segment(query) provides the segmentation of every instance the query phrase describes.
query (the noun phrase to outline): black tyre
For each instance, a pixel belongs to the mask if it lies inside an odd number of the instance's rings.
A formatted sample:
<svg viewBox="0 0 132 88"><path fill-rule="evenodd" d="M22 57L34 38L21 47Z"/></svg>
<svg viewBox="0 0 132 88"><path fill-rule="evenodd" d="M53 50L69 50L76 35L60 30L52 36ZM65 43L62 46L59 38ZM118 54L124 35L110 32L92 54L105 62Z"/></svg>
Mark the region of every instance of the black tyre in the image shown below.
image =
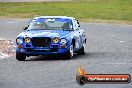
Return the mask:
<svg viewBox="0 0 132 88"><path fill-rule="evenodd" d="M77 53L79 55L85 55L85 47L84 43L82 47Z"/></svg>
<svg viewBox="0 0 132 88"><path fill-rule="evenodd" d="M26 55L20 53L16 53L16 59L20 61L25 61L26 57Z"/></svg>
<svg viewBox="0 0 132 88"><path fill-rule="evenodd" d="M71 45L70 48L66 54L64 55L66 59L69 59L73 57L73 45Z"/></svg>
<svg viewBox="0 0 132 88"><path fill-rule="evenodd" d="M84 76L80 76L78 77L77 75L76 80L79 85L84 85L86 82L87 81L85 77Z"/></svg>

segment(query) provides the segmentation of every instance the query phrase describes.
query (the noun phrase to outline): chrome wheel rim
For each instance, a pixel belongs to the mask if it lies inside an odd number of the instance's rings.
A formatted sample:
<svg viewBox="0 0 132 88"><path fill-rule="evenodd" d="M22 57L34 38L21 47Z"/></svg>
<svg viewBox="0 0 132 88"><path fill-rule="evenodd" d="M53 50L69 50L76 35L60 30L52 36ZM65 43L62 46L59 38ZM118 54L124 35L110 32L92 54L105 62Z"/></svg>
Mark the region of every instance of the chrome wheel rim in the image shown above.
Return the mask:
<svg viewBox="0 0 132 88"><path fill-rule="evenodd" d="M70 48L70 55L72 58L73 54L73 45L71 45Z"/></svg>
<svg viewBox="0 0 132 88"><path fill-rule="evenodd" d="M85 44L83 44L83 47L85 51Z"/></svg>

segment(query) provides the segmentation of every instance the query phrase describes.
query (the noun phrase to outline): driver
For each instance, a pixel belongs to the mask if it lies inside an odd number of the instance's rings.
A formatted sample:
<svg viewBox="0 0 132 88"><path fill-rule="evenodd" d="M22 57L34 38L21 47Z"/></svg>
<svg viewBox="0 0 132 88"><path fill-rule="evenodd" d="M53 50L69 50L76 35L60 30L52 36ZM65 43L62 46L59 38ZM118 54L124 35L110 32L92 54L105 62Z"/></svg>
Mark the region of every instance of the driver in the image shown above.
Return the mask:
<svg viewBox="0 0 132 88"><path fill-rule="evenodd" d="M45 25L44 22L36 22L36 29L45 29Z"/></svg>
<svg viewBox="0 0 132 88"><path fill-rule="evenodd" d="M69 22L65 23L64 23L62 27L62 29L70 29L69 24Z"/></svg>

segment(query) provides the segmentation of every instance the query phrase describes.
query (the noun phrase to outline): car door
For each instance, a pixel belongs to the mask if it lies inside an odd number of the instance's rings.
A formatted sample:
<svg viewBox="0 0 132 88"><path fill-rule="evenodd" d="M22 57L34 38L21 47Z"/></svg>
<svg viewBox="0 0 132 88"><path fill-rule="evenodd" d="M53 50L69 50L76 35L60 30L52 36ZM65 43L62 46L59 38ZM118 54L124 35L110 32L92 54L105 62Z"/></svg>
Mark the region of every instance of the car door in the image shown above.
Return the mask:
<svg viewBox="0 0 132 88"><path fill-rule="evenodd" d="M78 34L79 42L78 40L79 44L79 48L81 48L83 44L83 31L80 27L79 21L76 19L78 27Z"/></svg>
<svg viewBox="0 0 132 88"><path fill-rule="evenodd" d="M80 30L80 26L78 20L75 19L74 22L74 31L75 43L75 47L77 50L81 48L82 46L82 31Z"/></svg>

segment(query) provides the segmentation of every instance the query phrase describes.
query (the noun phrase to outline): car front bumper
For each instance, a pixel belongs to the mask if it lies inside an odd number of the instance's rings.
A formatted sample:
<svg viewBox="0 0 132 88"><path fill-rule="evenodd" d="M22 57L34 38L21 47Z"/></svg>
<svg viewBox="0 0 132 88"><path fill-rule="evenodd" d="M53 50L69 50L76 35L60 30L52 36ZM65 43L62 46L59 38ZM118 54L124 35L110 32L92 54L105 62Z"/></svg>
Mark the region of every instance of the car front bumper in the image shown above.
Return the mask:
<svg viewBox="0 0 132 88"><path fill-rule="evenodd" d="M27 55L28 56L41 55L45 55L58 54L64 54L65 53L70 49L66 48L40 48L36 49L30 48L17 48L16 51L17 53L21 53Z"/></svg>

